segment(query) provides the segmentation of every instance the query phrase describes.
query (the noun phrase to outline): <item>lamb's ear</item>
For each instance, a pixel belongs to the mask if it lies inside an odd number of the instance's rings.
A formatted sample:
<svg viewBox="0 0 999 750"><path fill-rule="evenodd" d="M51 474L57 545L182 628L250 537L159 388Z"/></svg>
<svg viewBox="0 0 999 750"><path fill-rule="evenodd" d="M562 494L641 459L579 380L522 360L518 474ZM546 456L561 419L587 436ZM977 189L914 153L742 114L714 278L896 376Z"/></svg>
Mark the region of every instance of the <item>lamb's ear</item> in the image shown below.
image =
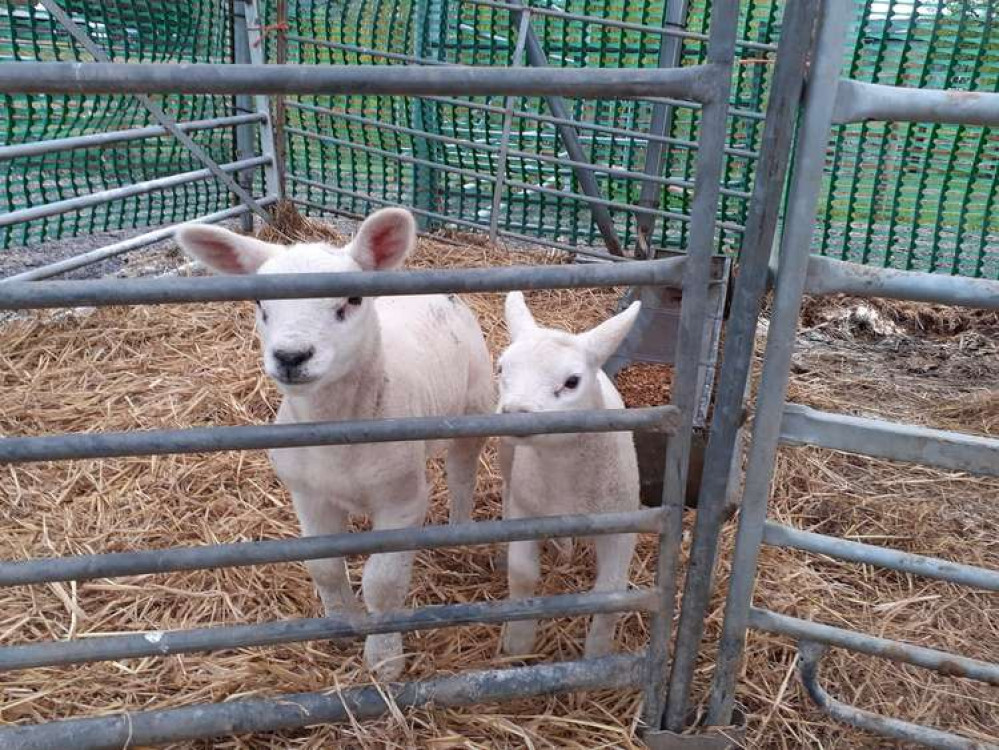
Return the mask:
<svg viewBox="0 0 999 750"><path fill-rule="evenodd" d="M641 302L635 301L627 309L580 336L585 347L597 367L601 367L617 350L635 323L641 308Z"/></svg>
<svg viewBox="0 0 999 750"><path fill-rule="evenodd" d="M416 244L416 226L414 218L409 211L399 208L385 208L374 213L364 220L349 246L350 255L365 271L382 270L391 270L399 267Z"/></svg>
<svg viewBox="0 0 999 750"><path fill-rule="evenodd" d="M518 291L508 293L505 302L505 317L511 341L515 340L524 334L537 328L536 322L527 306L523 293Z"/></svg>
<svg viewBox="0 0 999 750"><path fill-rule="evenodd" d="M181 227L174 233L175 240L186 253L218 273L243 275L255 273L263 263L281 251L281 247L250 237L240 235L220 227L194 224Z"/></svg>

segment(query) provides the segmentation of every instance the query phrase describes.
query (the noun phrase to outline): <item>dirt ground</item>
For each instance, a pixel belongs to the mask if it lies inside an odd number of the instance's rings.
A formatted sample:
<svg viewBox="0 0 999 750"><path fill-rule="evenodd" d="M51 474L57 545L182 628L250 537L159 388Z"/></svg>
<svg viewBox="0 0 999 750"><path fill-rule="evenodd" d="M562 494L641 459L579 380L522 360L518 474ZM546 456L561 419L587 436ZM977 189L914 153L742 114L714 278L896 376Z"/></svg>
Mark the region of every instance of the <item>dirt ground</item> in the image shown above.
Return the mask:
<svg viewBox="0 0 999 750"><path fill-rule="evenodd" d="M260 370L249 303L109 309L65 315L40 313L0 327L0 435L267 422L273 415L278 396ZM7 559L296 536L295 513L262 452L14 465L0 479L0 557ZM809 301L804 310L791 387L791 400L830 410L877 416L989 435L999 435L999 319L939 308L843 300ZM811 448L781 450L770 517L798 527L999 569L999 482ZM368 682L358 645L306 644L15 672L0 675L0 723L19 723L341 687ZM302 565L289 564L0 590L0 643L14 643L315 616L320 608ZM999 599L989 594L769 547L763 551L755 604L789 614L999 662ZM642 748L637 731L639 694L598 692L460 710L438 708L400 713L374 722L174 745L179 748ZM823 683L833 695L864 708L961 732L980 741L999 742L999 701L994 688L833 650L823 663ZM796 650L787 639L751 633L738 697L750 716L750 748L885 748L899 746L832 723L810 704L795 676ZM492 546L420 553L409 605L502 599L507 589ZM474 626L407 635L407 679L501 665L496 626ZM617 291L533 292L528 300L541 321L581 331L611 313ZM422 241L416 265L458 267L556 261L484 247L468 237ZM585 547L572 561L545 554L543 594L582 590L592 581L592 559ZM586 622L574 618L544 624L538 659L578 657ZM730 522L723 538L718 591L706 624L708 645L696 677L700 696L710 679L733 530ZM481 467L475 518L499 517L499 480L491 447ZM471 295L493 351L505 345L500 295ZM632 567L632 585L652 585L656 540L643 536ZM647 621L634 614L622 619L617 640L619 649L639 649L647 642ZM668 383L632 377L633 399L660 403L668 397ZM446 500L440 464L433 464L433 523L446 519ZM351 559L351 579L357 583L363 559Z"/></svg>

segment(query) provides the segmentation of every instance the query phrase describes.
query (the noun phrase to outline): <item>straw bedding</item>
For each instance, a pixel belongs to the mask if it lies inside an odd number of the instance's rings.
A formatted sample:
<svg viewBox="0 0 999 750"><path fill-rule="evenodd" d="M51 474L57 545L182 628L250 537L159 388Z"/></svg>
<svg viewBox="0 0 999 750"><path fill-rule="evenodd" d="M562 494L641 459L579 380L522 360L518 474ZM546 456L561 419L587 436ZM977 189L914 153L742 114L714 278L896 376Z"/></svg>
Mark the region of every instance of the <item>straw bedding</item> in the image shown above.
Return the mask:
<svg viewBox="0 0 999 750"><path fill-rule="evenodd" d="M279 401L259 366L249 303L109 309L71 315L38 314L0 328L0 434L12 435L266 422ZM294 514L262 451L30 465L5 468L0 490L0 557L15 558L289 537L298 534ZM792 390L793 400L825 408L895 417L987 434L999 432L997 321L961 318L950 312L885 306L876 312L895 326L887 333L862 330L849 317L852 301L808 305ZM782 451L771 515L782 522L969 563L999 567L999 482L808 449ZM341 687L368 682L359 645L309 644L0 674L0 722L14 723ZM303 566L286 564L0 590L0 642L12 643L319 615L319 605ZM756 601L775 610L999 661L999 601L989 595L785 551L766 549ZM373 722L179 745L185 748L349 748L640 747L636 734L638 694L597 692L462 710L433 709L398 713ZM831 693L867 708L997 740L999 701L994 690L836 651L825 660L824 679ZM751 716L750 745L762 748L876 748L887 743L831 724L807 702L793 674L794 651L786 640L754 633L750 638L740 695ZM494 566L495 546L420 553L409 605L494 600L505 597L505 575ZM407 634L407 678L502 665L496 625ZM579 331L608 316L616 300L616 290L532 292L528 301L541 322ZM491 249L470 236L422 240L414 265L455 267L559 261L555 258ZM544 553L543 593L582 590L593 580L589 550L569 561ZM578 657L586 621L558 620L542 626L539 659ZM476 518L499 517L499 481L491 445L480 469ZM500 295L470 295L493 351L506 344ZM636 372L625 375L629 403L659 403L669 396L661 381ZM618 648L639 649L648 638L644 618L629 614L618 627ZM651 585L656 546L643 537L631 571L634 585ZM441 465L433 464L433 523L447 519ZM289 216L281 228L290 237L336 232ZM721 616L717 600L707 623L708 638L716 638ZM699 688L710 680L710 660L698 672ZM363 559L353 559L350 577L357 584ZM732 549L729 527L722 552Z"/></svg>

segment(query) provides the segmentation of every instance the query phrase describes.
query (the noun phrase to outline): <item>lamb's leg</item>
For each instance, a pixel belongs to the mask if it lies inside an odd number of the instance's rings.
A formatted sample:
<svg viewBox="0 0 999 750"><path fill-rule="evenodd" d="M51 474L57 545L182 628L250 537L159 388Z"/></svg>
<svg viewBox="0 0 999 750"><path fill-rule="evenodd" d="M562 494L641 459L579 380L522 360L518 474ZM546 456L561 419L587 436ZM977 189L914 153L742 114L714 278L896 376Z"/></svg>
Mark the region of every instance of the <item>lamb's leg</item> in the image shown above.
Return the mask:
<svg viewBox="0 0 999 750"><path fill-rule="evenodd" d="M509 505L509 497L515 452L515 448L509 442L501 438L498 443L498 460L502 483L501 491L502 511L503 519L510 518ZM507 571L507 560L509 553L508 545L500 545L494 560L495 570L502 572Z"/></svg>
<svg viewBox="0 0 999 750"><path fill-rule="evenodd" d="M449 522L453 524L470 522L472 518L478 461L485 442L485 438L465 438L454 440L448 449L445 462L447 483L450 497L450 507Z"/></svg>
<svg viewBox="0 0 999 750"><path fill-rule="evenodd" d="M364 600L369 612L375 614L401 609L409 588L415 551L373 554L364 567L362 586ZM419 526L423 524L427 510L428 496L426 484L421 472L417 491L407 496L413 499L397 503L390 500L401 495L393 495L390 489L386 488L387 505L373 512L373 529L378 530ZM402 637L401 632L367 636L365 647L365 662L381 681L390 681L398 679L402 673L404 665Z"/></svg>
<svg viewBox="0 0 999 750"><path fill-rule="evenodd" d="M536 540L509 543L507 563L508 570L509 592L510 599L521 599L533 596L540 576L540 564L539 557L540 543ZM533 652L536 640L537 622L533 620L506 622L502 643L502 648L505 653L512 655L529 654Z"/></svg>
<svg viewBox="0 0 999 750"><path fill-rule="evenodd" d="M345 560L340 557L306 561L306 566L321 598L327 617L343 611L359 611L361 606L350 586ZM344 510L334 505L324 498L292 492L293 503L298 516L303 536L314 536L341 533L346 529L347 514Z"/></svg>
<svg viewBox="0 0 999 750"><path fill-rule="evenodd" d="M637 539L636 534L619 534L621 535L601 536L594 538L597 566L597 576L593 591L606 591L623 590L627 587L630 564ZM616 614L594 614L585 645L585 657L590 658L604 655L612 651L615 626L620 615Z"/></svg>

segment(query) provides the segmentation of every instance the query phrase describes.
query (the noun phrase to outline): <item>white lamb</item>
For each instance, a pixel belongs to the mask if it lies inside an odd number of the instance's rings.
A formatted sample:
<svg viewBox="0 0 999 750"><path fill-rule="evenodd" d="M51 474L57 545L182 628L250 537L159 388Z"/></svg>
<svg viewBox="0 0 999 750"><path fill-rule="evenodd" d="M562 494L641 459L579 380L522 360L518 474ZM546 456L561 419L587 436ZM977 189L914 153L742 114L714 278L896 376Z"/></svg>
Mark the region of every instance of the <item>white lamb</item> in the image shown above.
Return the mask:
<svg viewBox="0 0 999 750"><path fill-rule="evenodd" d="M495 407L491 359L475 315L454 295L400 297L271 300L258 303L256 317L265 370L285 396L275 421L281 423L489 413ZM272 450L270 456L279 477L289 488L304 536L344 532L349 513L370 515L375 530L423 525L428 505L427 458L445 447L452 523L471 520L477 464L485 440L474 438L445 441L346 445ZM210 226L190 226L178 230L176 240L187 252L220 274L269 274L367 271L396 269L415 245L416 229L410 212L400 209L382 209L366 219L349 245L340 249L325 243L296 244L286 248ZM402 607L411 579L413 552L374 553L365 565L362 580L363 599L370 613L379 613ZM328 614L360 607L351 588L343 558L308 561L307 565ZM397 679L403 667L401 634L369 635L365 647L366 662L382 680Z"/></svg>
<svg viewBox="0 0 999 750"><path fill-rule="evenodd" d="M507 439L501 443L500 459L504 482L504 518L513 518L636 510L639 505L639 475L635 448L631 433L586 433ZM639 302L581 336L537 326L520 292L513 292L506 298L506 319L512 343L499 359L500 411L505 413L624 408L620 394L601 368L627 335L640 310ZM636 539L635 533L593 537L598 565L594 592L626 588ZM540 576L538 541L511 542L507 562L511 598L532 597ZM611 652L617 614L595 614L585 642L585 656L594 657ZM536 640L536 621L507 622L502 649L509 654L531 654Z"/></svg>

